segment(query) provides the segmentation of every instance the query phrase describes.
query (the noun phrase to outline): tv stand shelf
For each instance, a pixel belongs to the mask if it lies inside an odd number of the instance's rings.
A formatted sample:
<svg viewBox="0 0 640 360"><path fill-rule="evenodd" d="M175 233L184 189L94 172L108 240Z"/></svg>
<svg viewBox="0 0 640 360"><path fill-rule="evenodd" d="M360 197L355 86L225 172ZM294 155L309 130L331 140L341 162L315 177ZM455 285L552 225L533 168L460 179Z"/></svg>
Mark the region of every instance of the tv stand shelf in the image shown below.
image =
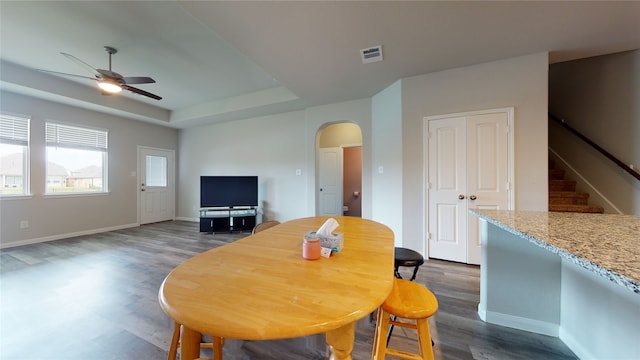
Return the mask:
<svg viewBox="0 0 640 360"><path fill-rule="evenodd" d="M226 208L206 208L200 209L200 232L207 232L211 233L218 232L250 231L255 227L256 223L257 208L253 207L230 207Z"/></svg>

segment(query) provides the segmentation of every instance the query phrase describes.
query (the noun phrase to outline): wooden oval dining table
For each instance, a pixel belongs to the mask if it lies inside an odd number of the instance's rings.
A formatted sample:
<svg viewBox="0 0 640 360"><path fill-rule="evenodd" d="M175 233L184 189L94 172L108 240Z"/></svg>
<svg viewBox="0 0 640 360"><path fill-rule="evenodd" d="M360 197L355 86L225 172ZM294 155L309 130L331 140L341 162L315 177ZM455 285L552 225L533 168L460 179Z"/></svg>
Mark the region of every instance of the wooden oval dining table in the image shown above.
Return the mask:
<svg viewBox="0 0 640 360"><path fill-rule="evenodd" d="M247 340L270 340L292 338L324 333L333 359L339 360L350 359L355 337L355 322L371 313L386 299L393 286L394 241L393 232L386 226L377 222L360 218L336 216L339 227L333 231L344 235L344 248L337 254L315 260L305 260L302 256L303 235L320 227L329 217L311 217L288 221L266 230L205 252L187 260L178 266L166 277L159 290L159 302L165 313L183 326L181 345L181 360L194 359L200 356L201 334L208 334L214 337Z"/></svg>

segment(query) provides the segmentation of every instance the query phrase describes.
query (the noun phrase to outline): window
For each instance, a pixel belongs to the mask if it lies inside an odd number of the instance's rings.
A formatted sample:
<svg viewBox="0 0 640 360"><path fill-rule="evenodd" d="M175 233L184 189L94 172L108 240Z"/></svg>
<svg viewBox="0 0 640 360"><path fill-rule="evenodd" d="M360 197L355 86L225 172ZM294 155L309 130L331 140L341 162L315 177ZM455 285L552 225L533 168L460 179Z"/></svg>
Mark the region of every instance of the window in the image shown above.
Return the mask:
<svg viewBox="0 0 640 360"><path fill-rule="evenodd" d="M46 122L46 153L47 157L46 174L46 194L93 193L107 192L107 131Z"/></svg>
<svg viewBox="0 0 640 360"><path fill-rule="evenodd" d="M146 185L156 187L167 187L167 159L166 157L147 155L146 158Z"/></svg>
<svg viewBox="0 0 640 360"><path fill-rule="evenodd" d="M29 118L0 114L0 195L27 195L29 191Z"/></svg>

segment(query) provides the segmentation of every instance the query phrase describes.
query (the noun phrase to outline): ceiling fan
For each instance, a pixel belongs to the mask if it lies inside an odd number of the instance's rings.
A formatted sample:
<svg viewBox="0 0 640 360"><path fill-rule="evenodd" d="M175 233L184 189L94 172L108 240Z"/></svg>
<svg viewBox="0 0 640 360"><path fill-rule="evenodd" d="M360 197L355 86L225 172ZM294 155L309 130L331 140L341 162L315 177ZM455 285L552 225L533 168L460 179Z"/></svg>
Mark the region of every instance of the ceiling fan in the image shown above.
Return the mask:
<svg viewBox="0 0 640 360"><path fill-rule="evenodd" d="M162 97L129 85L132 84L140 84L155 83L155 80L149 77L125 77L118 73L112 71L111 60L112 55L117 53L117 49L109 46L104 46L104 50L109 54L109 69L96 69L74 56L63 52L61 54L74 62L78 64L91 73L93 77L84 76L45 70L40 71L80 78L88 79L97 81L103 95L111 95L119 92L124 89L144 96L158 100L162 100Z"/></svg>

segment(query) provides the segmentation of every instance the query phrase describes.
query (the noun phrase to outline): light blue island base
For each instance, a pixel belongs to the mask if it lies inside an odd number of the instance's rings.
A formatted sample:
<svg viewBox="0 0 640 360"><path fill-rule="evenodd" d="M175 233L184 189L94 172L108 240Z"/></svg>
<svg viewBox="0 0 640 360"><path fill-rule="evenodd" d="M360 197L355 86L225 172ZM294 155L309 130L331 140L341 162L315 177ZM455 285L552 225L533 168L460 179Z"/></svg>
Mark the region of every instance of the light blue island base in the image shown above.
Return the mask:
<svg viewBox="0 0 640 360"><path fill-rule="evenodd" d="M528 238L523 234L502 224L490 222L480 214L482 253L480 273L480 302L478 306L478 314L486 322L552 336L559 337L580 359L640 359L640 294L607 278L597 265L588 268L573 259L572 255Z"/></svg>

